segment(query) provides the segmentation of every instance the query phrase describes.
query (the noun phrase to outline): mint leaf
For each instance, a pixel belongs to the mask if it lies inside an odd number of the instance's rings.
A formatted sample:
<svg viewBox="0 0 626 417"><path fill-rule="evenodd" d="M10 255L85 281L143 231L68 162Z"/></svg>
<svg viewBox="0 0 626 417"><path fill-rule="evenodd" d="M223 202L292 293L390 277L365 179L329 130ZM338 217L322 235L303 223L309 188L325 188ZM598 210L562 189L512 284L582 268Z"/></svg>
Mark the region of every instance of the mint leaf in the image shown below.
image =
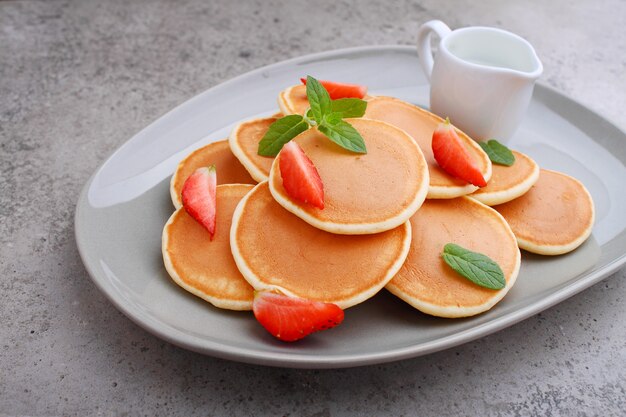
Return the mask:
<svg viewBox="0 0 626 417"><path fill-rule="evenodd" d="M309 128L309 126L300 115L289 115L279 119L270 125L268 130L259 143L258 150L258 154L264 156L276 156L285 144L298 135Z"/></svg>
<svg viewBox="0 0 626 417"><path fill-rule="evenodd" d="M333 112L329 114L324 119L326 123L331 125L335 125L342 120L342 114L338 112Z"/></svg>
<svg viewBox="0 0 626 417"><path fill-rule="evenodd" d="M365 113L367 102L363 100L356 98L343 98L341 99L333 100L331 103L331 108L332 112L340 113L342 118L351 118L362 117Z"/></svg>
<svg viewBox="0 0 626 417"><path fill-rule="evenodd" d="M306 91L307 96L311 110L311 115L318 125L322 123L324 117L331 112L331 100L327 91L320 82L311 76L307 76Z"/></svg>
<svg viewBox="0 0 626 417"><path fill-rule="evenodd" d="M364 140L357 130L350 124L342 120L333 125L330 125L325 123L318 126L319 131L325 135L334 142L345 149L358 153L367 153Z"/></svg>
<svg viewBox="0 0 626 417"><path fill-rule="evenodd" d="M509 148L494 139L492 139L486 142L478 142L481 147L487 154L492 162L501 165L509 166L513 165L515 161L515 157Z"/></svg>
<svg viewBox="0 0 626 417"><path fill-rule="evenodd" d="M478 285L487 288L497 290L504 288L506 284L503 273L499 265L487 256L483 254L471 251L453 243L449 243L444 246L442 256L445 262L454 270L462 276L468 279Z"/></svg>

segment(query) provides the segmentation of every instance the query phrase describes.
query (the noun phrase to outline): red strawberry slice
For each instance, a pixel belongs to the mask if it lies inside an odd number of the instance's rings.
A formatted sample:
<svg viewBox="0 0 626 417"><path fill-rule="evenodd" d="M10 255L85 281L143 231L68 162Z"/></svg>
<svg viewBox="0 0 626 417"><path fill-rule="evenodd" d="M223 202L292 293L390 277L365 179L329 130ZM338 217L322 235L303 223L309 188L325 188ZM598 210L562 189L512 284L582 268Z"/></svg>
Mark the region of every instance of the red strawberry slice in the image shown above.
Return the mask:
<svg viewBox="0 0 626 417"><path fill-rule="evenodd" d="M487 185L485 180L472 155L468 152L453 126L452 126L447 118L446 121L439 124L433 133L432 142L432 149L435 159L442 169L448 173L458 178L468 182L476 186L483 187Z"/></svg>
<svg viewBox="0 0 626 417"><path fill-rule="evenodd" d="M342 98L356 98L363 99L367 93L367 87L362 85L344 83L340 83L331 81L318 80L322 84L329 94L331 99L334 100ZM306 78L301 78L301 82L306 86Z"/></svg>
<svg viewBox="0 0 626 417"><path fill-rule="evenodd" d="M182 198L183 206L187 212L191 216L209 231L211 241L215 233L216 221L216 170L214 164L213 166L200 168L188 177L183 186L182 191Z"/></svg>
<svg viewBox="0 0 626 417"><path fill-rule="evenodd" d="M334 304L287 296L273 292L259 291L254 294L253 311L256 318L267 331L280 340L290 342L301 339L314 332L331 328L341 323L344 318L344 311Z"/></svg>
<svg viewBox="0 0 626 417"><path fill-rule="evenodd" d="M324 195L323 184L318 172L312 162L306 155L301 147L295 141L291 141L284 145L279 155L279 166L285 190L290 197L311 205L320 209L324 209Z"/></svg>

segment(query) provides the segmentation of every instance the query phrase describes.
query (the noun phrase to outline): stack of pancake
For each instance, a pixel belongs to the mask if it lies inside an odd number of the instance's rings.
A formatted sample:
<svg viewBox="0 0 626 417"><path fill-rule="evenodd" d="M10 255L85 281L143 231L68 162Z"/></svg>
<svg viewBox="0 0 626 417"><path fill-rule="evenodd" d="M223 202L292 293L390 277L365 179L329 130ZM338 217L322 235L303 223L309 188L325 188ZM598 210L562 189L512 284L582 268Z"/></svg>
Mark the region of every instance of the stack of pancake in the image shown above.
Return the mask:
<svg viewBox="0 0 626 417"><path fill-rule="evenodd" d="M333 303L345 309L369 299L384 287L420 311L440 317L465 317L485 312L502 299L514 284L521 264L520 248L534 253L554 255L574 250L590 235L594 219L593 201L581 182L563 174L542 169L528 156L514 151L515 163L510 167L493 164L479 145L461 131L456 131L489 185L480 189L448 174L437 165L431 149L432 133L443 119L415 105L390 97L367 96L368 105L364 118L348 119L364 139L368 154L351 153L328 140L313 127L294 138L317 168L324 185L325 206L323 210L291 198L282 185L278 156L274 158L257 155L258 144L273 122L284 114L303 113L309 107L303 85L282 90L278 98L281 114L244 121L235 127L227 140L215 142L197 150L181 161L171 180L171 196L176 210L164 227L162 245L164 263L173 280L183 288L222 309L251 310L254 290L274 290L282 294ZM197 167L217 165L217 224L214 238L181 207L181 189L185 180ZM443 261L441 254L446 243L453 243L486 255L500 264L507 284L501 290L484 289L458 274Z"/></svg>

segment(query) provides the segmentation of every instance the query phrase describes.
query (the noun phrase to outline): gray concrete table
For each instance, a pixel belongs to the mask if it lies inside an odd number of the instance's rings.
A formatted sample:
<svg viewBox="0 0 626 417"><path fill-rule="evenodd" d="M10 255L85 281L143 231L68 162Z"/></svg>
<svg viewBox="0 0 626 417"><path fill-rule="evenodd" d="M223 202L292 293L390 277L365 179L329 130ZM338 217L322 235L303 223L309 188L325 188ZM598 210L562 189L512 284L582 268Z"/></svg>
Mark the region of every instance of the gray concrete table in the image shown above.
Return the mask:
<svg viewBox="0 0 626 417"><path fill-rule="evenodd" d="M413 43L419 23L437 17L456 27L476 24L499 26L520 34L533 42L546 67L542 80L626 128L626 4L623 0L589 1L402 1L322 2L236 1L1 1L0 11L0 415L440 415L623 415L626 406L625 269L561 304L497 334L436 354L389 364L352 369L317 371L265 368L221 360L182 350L145 332L119 313L92 284L79 258L73 234L73 215L79 190L98 165L128 138L171 108L210 87L253 68L307 53L358 45Z"/></svg>

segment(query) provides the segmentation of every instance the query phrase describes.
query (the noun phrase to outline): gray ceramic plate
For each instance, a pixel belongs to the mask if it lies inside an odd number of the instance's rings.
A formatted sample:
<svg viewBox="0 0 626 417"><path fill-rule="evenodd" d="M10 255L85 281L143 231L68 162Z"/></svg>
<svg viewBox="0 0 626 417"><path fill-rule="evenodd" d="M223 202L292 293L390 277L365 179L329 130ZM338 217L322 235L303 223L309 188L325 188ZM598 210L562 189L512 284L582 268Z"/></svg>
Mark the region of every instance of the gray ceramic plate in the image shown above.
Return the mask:
<svg viewBox="0 0 626 417"><path fill-rule="evenodd" d="M571 296L604 278L626 262L626 190L623 181L626 176L626 134L583 106L541 85L537 86L526 119L509 146L531 155L543 167L565 172L581 180L590 191L596 204L597 218L592 237L573 253L558 257L540 257L524 253L518 282L504 300L490 311L474 318L450 320L423 315L384 291L365 303L347 310L344 324L330 331L316 334L298 343L288 345L275 340L258 325L250 313L222 311L182 290L171 281L163 266L161 255L161 230L173 210L169 194L169 179L180 159L195 148L226 137L233 125L242 119L275 112L277 93L307 73L325 79L345 80L368 85L371 93L395 96L423 106L428 106L428 86L420 68L414 47L393 46L353 48L305 56L256 70L208 90L173 110L140 132L110 156L87 183L78 202L76 214L76 238L83 261L93 280L115 306L140 326L162 338L187 349L232 360L278 366L316 368L344 367L378 363L413 357L448 348L481 337L518 322Z"/></svg>

